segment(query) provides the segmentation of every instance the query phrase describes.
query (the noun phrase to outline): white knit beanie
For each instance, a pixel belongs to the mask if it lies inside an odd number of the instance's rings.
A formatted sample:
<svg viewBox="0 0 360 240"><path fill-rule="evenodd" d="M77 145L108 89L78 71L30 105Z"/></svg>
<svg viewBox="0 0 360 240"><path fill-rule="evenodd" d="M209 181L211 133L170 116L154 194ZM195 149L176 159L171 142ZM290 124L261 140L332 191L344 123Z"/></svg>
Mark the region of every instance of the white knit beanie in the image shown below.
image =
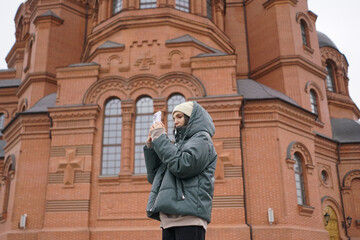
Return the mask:
<svg viewBox="0 0 360 240"><path fill-rule="evenodd" d="M181 112L188 116L189 117L190 117L192 112L194 103L191 101L187 102L185 102L180 104L176 106L175 107L172 113L173 116L175 112Z"/></svg>

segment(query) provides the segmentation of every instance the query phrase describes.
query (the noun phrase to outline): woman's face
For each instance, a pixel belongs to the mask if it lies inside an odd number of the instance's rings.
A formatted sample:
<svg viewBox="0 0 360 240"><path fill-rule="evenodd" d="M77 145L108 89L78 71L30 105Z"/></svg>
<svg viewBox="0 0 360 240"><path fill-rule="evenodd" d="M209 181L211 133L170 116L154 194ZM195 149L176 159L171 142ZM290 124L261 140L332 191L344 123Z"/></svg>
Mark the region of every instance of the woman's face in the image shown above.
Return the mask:
<svg viewBox="0 0 360 240"><path fill-rule="evenodd" d="M176 127L184 126L185 122L185 118L183 113L181 112L175 112L173 116L175 128Z"/></svg>

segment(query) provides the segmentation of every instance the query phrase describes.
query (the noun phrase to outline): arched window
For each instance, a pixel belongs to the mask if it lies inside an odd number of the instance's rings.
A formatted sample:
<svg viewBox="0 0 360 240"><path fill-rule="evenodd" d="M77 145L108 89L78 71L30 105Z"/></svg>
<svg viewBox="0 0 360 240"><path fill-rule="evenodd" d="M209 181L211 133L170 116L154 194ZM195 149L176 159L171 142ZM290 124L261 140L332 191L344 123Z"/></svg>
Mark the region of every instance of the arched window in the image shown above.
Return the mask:
<svg viewBox="0 0 360 240"><path fill-rule="evenodd" d="M2 135L2 131L4 127L5 118L5 114L1 113L0 114L0 137Z"/></svg>
<svg viewBox="0 0 360 240"><path fill-rule="evenodd" d="M155 0L140 0L140 9L156 8L157 6L157 1Z"/></svg>
<svg viewBox="0 0 360 240"><path fill-rule="evenodd" d="M142 97L137 101L136 106L135 130L135 140L134 173L137 174L146 174L146 168L145 161L143 153L143 146L147 139L150 126L151 126L153 118L153 100L149 97Z"/></svg>
<svg viewBox="0 0 360 240"><path fill-rule="evenodd" d="M176 0L176 4L175 8L182 11L187 12L189 12L190 9L189 0Z"/></svg>
<svg viewBox="0 0 360 240"><path fill-rule="evenodd" d="M206 0L207 13L207 17L211 20L212 20L212 1L214 0Z"/></svg>
<svg viewBox="0 0 360 240"><path fill-rule="evenodd" d="M25 66L24 72L28 72L26 71L29 70L31 63L31 59L32 49L34 41L32 40L30 40L30 42L28 50L28 54L26 64L26 68Z"/></svg>
<svg viewBox="0 0 360 240"><path fill-rule="evenodd" d="M318 114L318 107L317 100L317 96L314 90L312 90L314 89L310 90L310 98L311 108L311 112L315 114Z"/></svg>
<svg viewBox="0 0 360 240"><path fill-rule="evenodd" d="M103 141L102 154L102 158L101 175L116 175L120 172L121 152L122 112L121 114L121 101L117 98L113 98L108 101L105 106L104 115Z"/></svg>
<svg viewBox="0 0 360 240"><path fill-rule="evenodd" d="M326 79L326 86L328 91L332 91L333 93L334 89L334 72L333 65L331 63L327 62L326 65L327 74Z"/></svg>
<svg viewBox="0 0 360 240"><path fill-rule="evenodd" d="M300 20L301 32L302 39L303 45L310 47L309 43L308 28L308 27L305 21L304 20Z"/></svg>
<svg viewBox="0 0 360 240"><path fill-rule="evenodd" d="M181 95L179 94L175 94L177 95L173 95L168 99L167 104L167 126L168 136L170 140L174 141L175 139L173 132L174 128L174 125L172 116L172 112L175 106L181 103L185 102L185 98Z"/></svg>
<svg viewBox="0 0 360 240"><path fill-rule="evenodd" d="M113 9L113 14L115 14L121 11L123 6L123 0L113 0L113 6L112 11Z"/></svg>
<svg viewBox="0 0 360 240"><path fill-rule="evenodd" d="M300 154L296 153L294 155L295 165L294 163L295 179L296 189L297 197L297 201L299 205L306 205L305 186L304 181L303 166L303 162L301 158Z"/></svg>
<svg viewBox="0 0 360 240"><path fill-rule="evenodd" d="M8 212L9 201L10 197L11 189L11 184L13 177L15 173L15 155L11 155L6 159L5 164L3 167L3 175L1 180L3 181L4 189L5 187L4 192L2 204L2 211L0 215L0 220L6 220Z"/></svg>

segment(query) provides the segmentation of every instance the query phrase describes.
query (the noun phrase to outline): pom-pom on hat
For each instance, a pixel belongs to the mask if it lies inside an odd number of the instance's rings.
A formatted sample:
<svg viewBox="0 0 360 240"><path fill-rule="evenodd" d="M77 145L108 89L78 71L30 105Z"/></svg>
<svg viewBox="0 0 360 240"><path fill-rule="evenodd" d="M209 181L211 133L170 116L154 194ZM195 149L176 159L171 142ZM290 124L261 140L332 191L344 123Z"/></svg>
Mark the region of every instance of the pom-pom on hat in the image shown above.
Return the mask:
<svg viewBox="0 0 360 240"><path fill-rule="evenodd" d="M176 106L175 107L172 113L173 116L175 112L181 112L188 116L189 117L190 117L193 109L194 103L191 101L187 102L185 102L180 104Z"/></svg>

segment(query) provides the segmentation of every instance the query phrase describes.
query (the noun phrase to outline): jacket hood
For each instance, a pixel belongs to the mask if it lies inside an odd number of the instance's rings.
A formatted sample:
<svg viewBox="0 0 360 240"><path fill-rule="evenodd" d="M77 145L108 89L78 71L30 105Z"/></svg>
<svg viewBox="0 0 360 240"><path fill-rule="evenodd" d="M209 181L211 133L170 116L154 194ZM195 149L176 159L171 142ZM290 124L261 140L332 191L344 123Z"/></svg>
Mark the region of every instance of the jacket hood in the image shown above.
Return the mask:
<svg viewBox="0 0 360 240"><path fill-rule="evenodd" d="M215 127L212 119L208 112L200 105L195 101L193 101L194 104L192 113L191 114L185 133L185 138L189 138L195 134L196 133L202 131L207 131L212 138L215 132Z"/></svg>

